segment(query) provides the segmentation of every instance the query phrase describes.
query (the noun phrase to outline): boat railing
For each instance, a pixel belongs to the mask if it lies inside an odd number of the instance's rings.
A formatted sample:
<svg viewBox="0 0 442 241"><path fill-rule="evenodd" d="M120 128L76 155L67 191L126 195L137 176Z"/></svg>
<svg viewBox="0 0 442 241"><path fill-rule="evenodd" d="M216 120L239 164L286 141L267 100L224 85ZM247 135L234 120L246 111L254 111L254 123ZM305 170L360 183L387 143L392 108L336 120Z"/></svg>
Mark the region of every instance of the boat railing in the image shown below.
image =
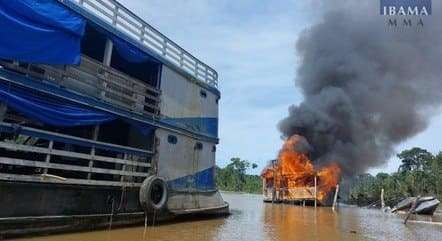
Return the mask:
<svg viewBox="0 0 442 241"><path fill-rule="evenodd" d="M97 98L114 105L120 106L135 112L143 114L159 115L160 90L152 87L141 81L131 77L112 68L108 67L93 59L83 55L81 64L77 66L72 66L68 65L58 66L20 63L11 61L0 60L0 66L36 78L53 82L56 84L79 93Z"/></svg>
<svg viewBox="0 0 442 241"><path fill-rule="evenodd" d="M72 2L94 14L113 26L117 29L123 32L139 43L166 59L177 67L183 70L198 80L211 86L216 88L218 85L218 75L216 71L195 57L140 18L121 4L114 0L58 0L63 3Z"/></svg>
<svg viewBox="0 0 442 241"><path fill-rule="evenodd" d="M140 186L145 177L149 175L147 169L151 166L150 161L153 151L106 143L78 137L61 134L19 125L2 122L0 124L0 132L12 134L15 138L4 139L0 141L0 148L4 154L0 157L0 176L0 180L34 182L72 184L107 186L115 186L136 187ZM8 172L4 165L20 167L34 168L35 172L30 174ZM57 148L58 144L68 145L82 147L82 151L77 152L60 148ZM75 178L50 174L52 170L63 171L70 174L77 173ZM23 142L17 141L19 135L28 139L33 138L40 142L25 141ZM100 155L100 150L104 150L113 153L115 157L111 157L107 155ZM27 158L22 155L17 153L22 153L31 154L32 158ZM108 178L96 178L96 174L108 176ZM4 153L13 153L12 156ZM41 143L47 143L43 147Z"/></svg>

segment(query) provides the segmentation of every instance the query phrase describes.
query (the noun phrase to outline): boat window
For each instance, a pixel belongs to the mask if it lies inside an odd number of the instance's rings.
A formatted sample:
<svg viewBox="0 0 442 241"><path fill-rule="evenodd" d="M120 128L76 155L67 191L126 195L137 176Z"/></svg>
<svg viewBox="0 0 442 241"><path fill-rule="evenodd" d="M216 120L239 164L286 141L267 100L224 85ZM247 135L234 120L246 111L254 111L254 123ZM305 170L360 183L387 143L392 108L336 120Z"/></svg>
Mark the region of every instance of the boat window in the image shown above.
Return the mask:
<svg viewBox="0 0 442 241"><path fill-rule="evenodd" d="M86 29L84 37L83 36L81 44L82 54L83 54L96 60L100 62L102 62L103 61L106 42L106 38L103 34L99 33L96 29L88 24L87 26L86 24Z"/></svg>
<svg viewBox="0 0 442 241"><path fill-rule="evenodd" d="M168 142L172 144L177 144L177 137L173 135L168 135Z"/></svg>
<svg viewBox="0 0 442 241"><path fill-rule="evenodd" d="M207 96L207 95L206 91L202 90L200 92L200 96L204 98L208 97Z"/></svg>
<svg viewBox="0 0 442 241"><path fill-rule="evenodd" d="M98 141L120 145L127 146L140 149L149 150L153 149L153 132L146 135L142 133L134 126L122 120L118 119L116 120L101 124L98 139Z"/></svg>
<svg viewBox="0 0 442 241"><path fill-rule="evenodd" d="M160 70L160 64L148 61L143 62L139 63L131 62L127 61L124 57L120 55L118 51L114 48L112 53L111 66L113 68L124 73L129 76L140 80L153 87L157 87L158 78Z"/></svg>
<svg viewBox="0 0 442 241"><path fill-rule="evenodd" d="M203 148L203 144L199 142L198 141L195 145L195 149L198 150L202 150Z"/></svg>
<svg viewBox="0 0 442 241"><path fill-rule="evenodd" d="M214 146L216 145L212 146L212 152L216 152L216 146Z"/></svg>

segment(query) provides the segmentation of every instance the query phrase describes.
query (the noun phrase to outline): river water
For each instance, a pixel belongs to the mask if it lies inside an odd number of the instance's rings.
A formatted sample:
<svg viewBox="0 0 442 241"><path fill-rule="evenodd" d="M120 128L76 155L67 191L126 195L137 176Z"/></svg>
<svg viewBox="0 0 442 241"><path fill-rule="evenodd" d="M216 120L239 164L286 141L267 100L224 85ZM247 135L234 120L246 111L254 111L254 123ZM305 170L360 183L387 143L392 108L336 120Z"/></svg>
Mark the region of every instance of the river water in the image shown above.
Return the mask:
<svg viewBox="0 0 442 241"><path fill-rule="evenodd" d="M257 240L270 241L342 241L359 240L376 241L380 240L409 241L442 240L442 225L425 223L428 221L442 221L440 217L427 217L419 218L418 222L413 221L404 226L401 217L393 214L385 214L378 210L349 207L340 207L338 211L334 213L329 207L318 208L276 204L267 204L262 202L261 195L223 193L224 199L230 203L232 215L227 217L204 220L190 220L186 222L178 222L166 223L147 228L141 227L122 228L120 229L59 235L22 239L32 241L142 241L146 240L157 241L253 241Z"/></svg>

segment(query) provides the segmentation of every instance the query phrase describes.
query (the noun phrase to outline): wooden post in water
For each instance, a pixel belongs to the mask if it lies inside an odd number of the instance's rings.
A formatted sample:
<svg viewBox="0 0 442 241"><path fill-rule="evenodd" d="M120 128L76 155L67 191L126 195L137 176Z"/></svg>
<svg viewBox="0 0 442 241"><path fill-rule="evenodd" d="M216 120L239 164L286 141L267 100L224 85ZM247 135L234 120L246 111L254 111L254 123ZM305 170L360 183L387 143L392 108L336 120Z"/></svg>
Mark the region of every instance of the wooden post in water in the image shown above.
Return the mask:
<svg viewBox="0 0 442 241"><path fill-rule="evenodd" d="M333 201L332 210L335 211L337 207L337 199L339 191L339 184L337 184L336 187Z"/></svg>
<svg viewBox="0 0 442 241"><path fill-rule="evenodd" d="M266 180L263 176L262 181L262 193L265 199L266 198L267 198L266 182Z"/></svg>
<svg viewBox="0 0 442 241"><path fill-rule="evenodd" d="M316 209L317 205L317 177L315 173L314 180L314 196L315 198L314 202L314 206Z"/></svg>
<svg viewBox="0 0 442 241"><path fill-rule="evenodd" d="M385 208L384 195L384 190L382 187L381 192L381 209L384 209Z"/></svg>
<svg viewBox="0 0 442 241"><path fill-rule="evenodd" d="M405 216L404 224L406 224L408 220L411 215L415 210L419 201L420 197L420 195L414 199L410 208L408 212L406 218Z"/></svg>

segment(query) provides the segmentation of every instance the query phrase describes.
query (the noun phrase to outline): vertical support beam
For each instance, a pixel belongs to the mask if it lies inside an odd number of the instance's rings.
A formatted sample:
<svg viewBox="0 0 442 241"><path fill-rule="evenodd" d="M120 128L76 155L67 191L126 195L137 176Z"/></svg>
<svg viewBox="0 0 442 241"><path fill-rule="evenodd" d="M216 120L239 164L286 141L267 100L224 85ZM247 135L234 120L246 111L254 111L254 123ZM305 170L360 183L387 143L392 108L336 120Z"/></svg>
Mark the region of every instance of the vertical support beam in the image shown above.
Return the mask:
<svg viewBox="0 0 442 241"><path fill-rule="evenodd" d="M111 62L113 47L113 42L109 39L106 40L106 41L104 53L103 64L106 66L110 66Z"/></svg>
<svg viewBox="0 0 442 241"><path fill-rule="evenodd" d="M7 104L4 102L0 102L0 122L3 122L6 116L7 108Z"/></svg>
<svg viewBox="0 0 442 241"><path fill-rule="evenodd" d="M335 211L337 207L337 199L339 191L339 184L337 184L336 187L333 201L332 210Z"/></svg>
<svg viewBox="0 0 442 241"><path fill-rule="evenodd" d="M272 197L272 202L273 204L276 200L277 202L276 198L278 185L278 179L276 169L275 170L276 165L275 161L272 161L273 173L273 180Z"/></svg>
<svg viewBox="0 0 442 241"><path fill-rule="evenodd" d="M143 23L140 29L141 29L140 32L141 30L140 34L139 38L140 36L140 40L144 45L144 37L146 29L146 27Z"/></svg>
<svg viewBox="0 0 442 241"><path fill-rule="evenodd" d="M94 164L94 158L96 150L94 145L91 149L91 154L90 152L91 158L89 161L89 165L88 165L90 169L92 169ZM93 137L92 137L95 142L98 138L99 131L100 127L99 125L96 125L94 129ZM87 177L88 180L92 179L91 178L92 173L93 172L89 171Z"/></svg>
<svg viewBox="0 0 442 241"><path fill-rule="evenodd" d="M204 71L205 75L205 82L207 83L211 83L211 81L209 81L208 76L208 71L207 66L204 66L205 72Z"/></svg>
<svg viewBox="0 0 442 241"><path fill-rule="evenodd" d="M166 56L167 52L167 40L165 39L163 39L162 48L162 52L163 56Z"/></svg>
<svg viewBox="0 0 442 241"><path fill-rule="evenodd" d="M381 207L382 209L385 208L384 195L384 190L382 187L381 192L381 198L380 196L381 200Z"/></svg>
<svg viewBox="0 0 442 241"><path fill-rule="evenodd" d="M121 175L120 180L120 182L124 182L125 180L125 176L123 175ZM126 160L128 159L128 157L127 153L124 153L124 155L123 159ZM126 164L123 164L122 167L122 171L126 171Z"/></svg>
<svg viewBox="0 0 442 241"><path fill-rule="evenodd" d="M113 13L112 22L113 25L116 26L118 22L117 23L119 8L119 6L115 6Z"/></svg>
<svg viewBox="0 0 442 241"><path fill-rule="evenodd" d="M180 61L179 60L180 64L180 67L183 67L183 63L184 65L183 60L184 62L183 52L181 51L179 55Z"/></svg>
<svg viewBox="0 0 442 241"><path fill-rule="evenodd" d="M110 39L106 39L105 49L104 52L103 65L109 67L110 67L111 63L113 48L113 43ZM106 80L108 77L108 73L106 70L104 73L104 79L102 79L101 86L102 90L100 92L100 98L105 99L106 97L106 92L107 84Z"/></svg>
<svg viewBox="0 0 442 241"><path fill-rule="evenodd" d="M317 206L317 176L315 173L314 180L314 198L315 196L314 205L315 209Z"/></svg>
<svg viewBox="0 0 442 241"><path fill-rule="evenodd" d="M198 73L199 75L198 70L198 63L199 62L195 61L194 68L194 73L196 78L198 78Z"/></svg>
<svg viewBox="0 0 442 241"><path fill-rule="evenodd" d="M50 154L53 148L53 141L52 139L49 143L48 148L49 152L50 153L46 155L45 161L48 165L50 163L51 155L52 154ZM43 173L46 174L48 173L48 168L44 168L44 169Z"/></svg>

